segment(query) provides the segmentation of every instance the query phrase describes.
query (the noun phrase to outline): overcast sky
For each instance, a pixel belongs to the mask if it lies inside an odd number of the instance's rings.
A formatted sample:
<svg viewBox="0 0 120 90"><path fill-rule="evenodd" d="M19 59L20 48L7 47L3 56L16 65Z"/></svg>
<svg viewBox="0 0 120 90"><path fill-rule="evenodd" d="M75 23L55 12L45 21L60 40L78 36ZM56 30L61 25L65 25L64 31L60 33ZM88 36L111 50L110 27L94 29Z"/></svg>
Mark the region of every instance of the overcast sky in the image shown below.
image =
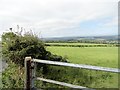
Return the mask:
<svg viewBox="0 0 120 90"><path fill-rule="evenodd" d="M118 27L117 23L118 19L118 1L120 0L0 0L0 34L1 34L6 31L11 27L15 29L17 26L18 24L20 27L24 27L26 31L30 29L32 29L37 35L38 33L40 37L55 37L74 36L88 36L95 35L93 36L100 35L113 35L118 34Z"/></svg>

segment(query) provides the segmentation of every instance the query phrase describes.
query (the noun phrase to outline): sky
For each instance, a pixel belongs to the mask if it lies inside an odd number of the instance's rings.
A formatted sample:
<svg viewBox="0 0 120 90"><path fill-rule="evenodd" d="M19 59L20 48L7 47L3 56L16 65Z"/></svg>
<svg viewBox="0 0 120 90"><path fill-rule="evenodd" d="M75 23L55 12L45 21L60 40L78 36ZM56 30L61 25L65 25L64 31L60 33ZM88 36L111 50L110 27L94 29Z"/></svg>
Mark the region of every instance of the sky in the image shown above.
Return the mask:
<svg viewBox="0 0 120 90"><path fill-rule="evenodd" d="M17 31L17 25L19 25L19 27L23 27L24 29L23 33L28 31L31 30L40 37L44 38L47 37L59 37L78 36L90 36L109 35L117 35L118 33L118 1L120 0L0 0L0 35L1 33L9 31L9 28L13 28L13 31Z"/></svg>

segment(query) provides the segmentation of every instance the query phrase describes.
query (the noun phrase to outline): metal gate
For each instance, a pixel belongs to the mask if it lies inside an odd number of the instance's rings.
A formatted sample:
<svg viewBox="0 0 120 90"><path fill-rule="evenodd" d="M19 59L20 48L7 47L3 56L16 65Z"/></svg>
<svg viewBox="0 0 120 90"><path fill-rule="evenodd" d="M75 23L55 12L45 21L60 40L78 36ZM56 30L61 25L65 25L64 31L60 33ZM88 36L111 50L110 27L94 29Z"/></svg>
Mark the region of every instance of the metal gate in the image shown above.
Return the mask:
<svg viewBox="0 0 120 90"><path fill-rule="evenodd" d="M33 90L35 89L34 82L36 80L40 80L42 81L51 83L60 85L65 86L76 89L82 89L86 90L86 89L88 90L89 88L81 86L71 84L63 82L56 81L48 79L37 77L35 75L36 68L36 64L34 63L40 63L54 65L63 66L67 66L76 68L80 68L81 70L81 68L86 69L95 70L109 72L115 73L119 73L120 71L120 69L114 68L110 68L95 66L80 64L67 63L63 62L51 61L45 60L33 59L30 57L26 57L25 60L25 73L26 77L25 81L25 85L24 85L26 90Z"/></svg>

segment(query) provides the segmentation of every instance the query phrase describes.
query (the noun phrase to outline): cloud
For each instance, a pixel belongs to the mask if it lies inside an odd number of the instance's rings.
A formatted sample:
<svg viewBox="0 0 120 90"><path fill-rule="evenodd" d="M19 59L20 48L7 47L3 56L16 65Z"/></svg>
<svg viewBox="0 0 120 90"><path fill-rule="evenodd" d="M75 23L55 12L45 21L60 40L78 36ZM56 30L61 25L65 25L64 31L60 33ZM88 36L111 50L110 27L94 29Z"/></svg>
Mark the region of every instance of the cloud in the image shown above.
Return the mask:
<svg viewBox="0 0 120 90"><path fill-rule="evenodd" d="M114 17L118 16L117 15L117 4L118 0L115 0L113 3L113 0L103 0L105 1L99 0L58 0L17 0L1 0L0 5L0 16L1 32L7 28L14 26L15 26L18 24L21 26L25 27L27 29L32 29L36 31L34 32L39 32L44 33L44 36L48 36L51 35L51 36L60 31L65 32L65 30L77 28L77 26L79 30L79 25L84 22L97 19L101 19L109 16ZM45 34L46 33L48 34Z"/></svg>

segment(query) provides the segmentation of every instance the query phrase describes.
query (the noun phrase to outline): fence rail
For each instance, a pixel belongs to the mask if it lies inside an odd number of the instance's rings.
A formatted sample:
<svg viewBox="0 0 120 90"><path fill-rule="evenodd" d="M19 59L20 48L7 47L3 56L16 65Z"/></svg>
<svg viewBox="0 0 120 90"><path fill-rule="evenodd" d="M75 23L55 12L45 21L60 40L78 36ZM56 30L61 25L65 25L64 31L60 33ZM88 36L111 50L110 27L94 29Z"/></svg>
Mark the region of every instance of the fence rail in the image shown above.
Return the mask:
<svg viewBox="0 0 120 90"><path fill-rule="evenodd" d="M48 79L46 79L38 77L35 79L39 80L51 83L60 85L65 86L72 88L76 88L79 89L77 88L81 89L82 87L82 89L86 88L86 87L75 85L70 84L63 82L56 81Z"/></svg>
<svg viewBox="0 0 120 90"><path fill-rule="evenodd" d="M61 62L53 61L43 60L35 59L31 59L31 57L26 57L25 60L25 75L26 73L25 88L28 90L32 90L30 89L35 88L34 85L34 80L39 80L47 82L56 84L70 87L70 88L85 89L83 90L87 89L88 90L88 88L86 87L75 85L70 84L63 82L56 81L48 79L46 79L38 77L35 76L35 65L36 67L35 63L49 64L51 65L66 66L77 68L82 68L84 69L95 70L109 72L116 73L120 73L120 69L115 68L111 68L103 67L95 66L80 64L76 64Z"/></svg>
<svg viewBox="0 0 120 90"><path fill-rule="evenodd" d="M93 70L97 70L101 71L110 72L116 73L120 72L120 70L115 68L112 68L102 67L89 65L79 64L67 63L63 62L51 61L45 60L33 59L32 61L39 63L48 64L54 65L67 66L76 68L80 68Z"/></svg>

